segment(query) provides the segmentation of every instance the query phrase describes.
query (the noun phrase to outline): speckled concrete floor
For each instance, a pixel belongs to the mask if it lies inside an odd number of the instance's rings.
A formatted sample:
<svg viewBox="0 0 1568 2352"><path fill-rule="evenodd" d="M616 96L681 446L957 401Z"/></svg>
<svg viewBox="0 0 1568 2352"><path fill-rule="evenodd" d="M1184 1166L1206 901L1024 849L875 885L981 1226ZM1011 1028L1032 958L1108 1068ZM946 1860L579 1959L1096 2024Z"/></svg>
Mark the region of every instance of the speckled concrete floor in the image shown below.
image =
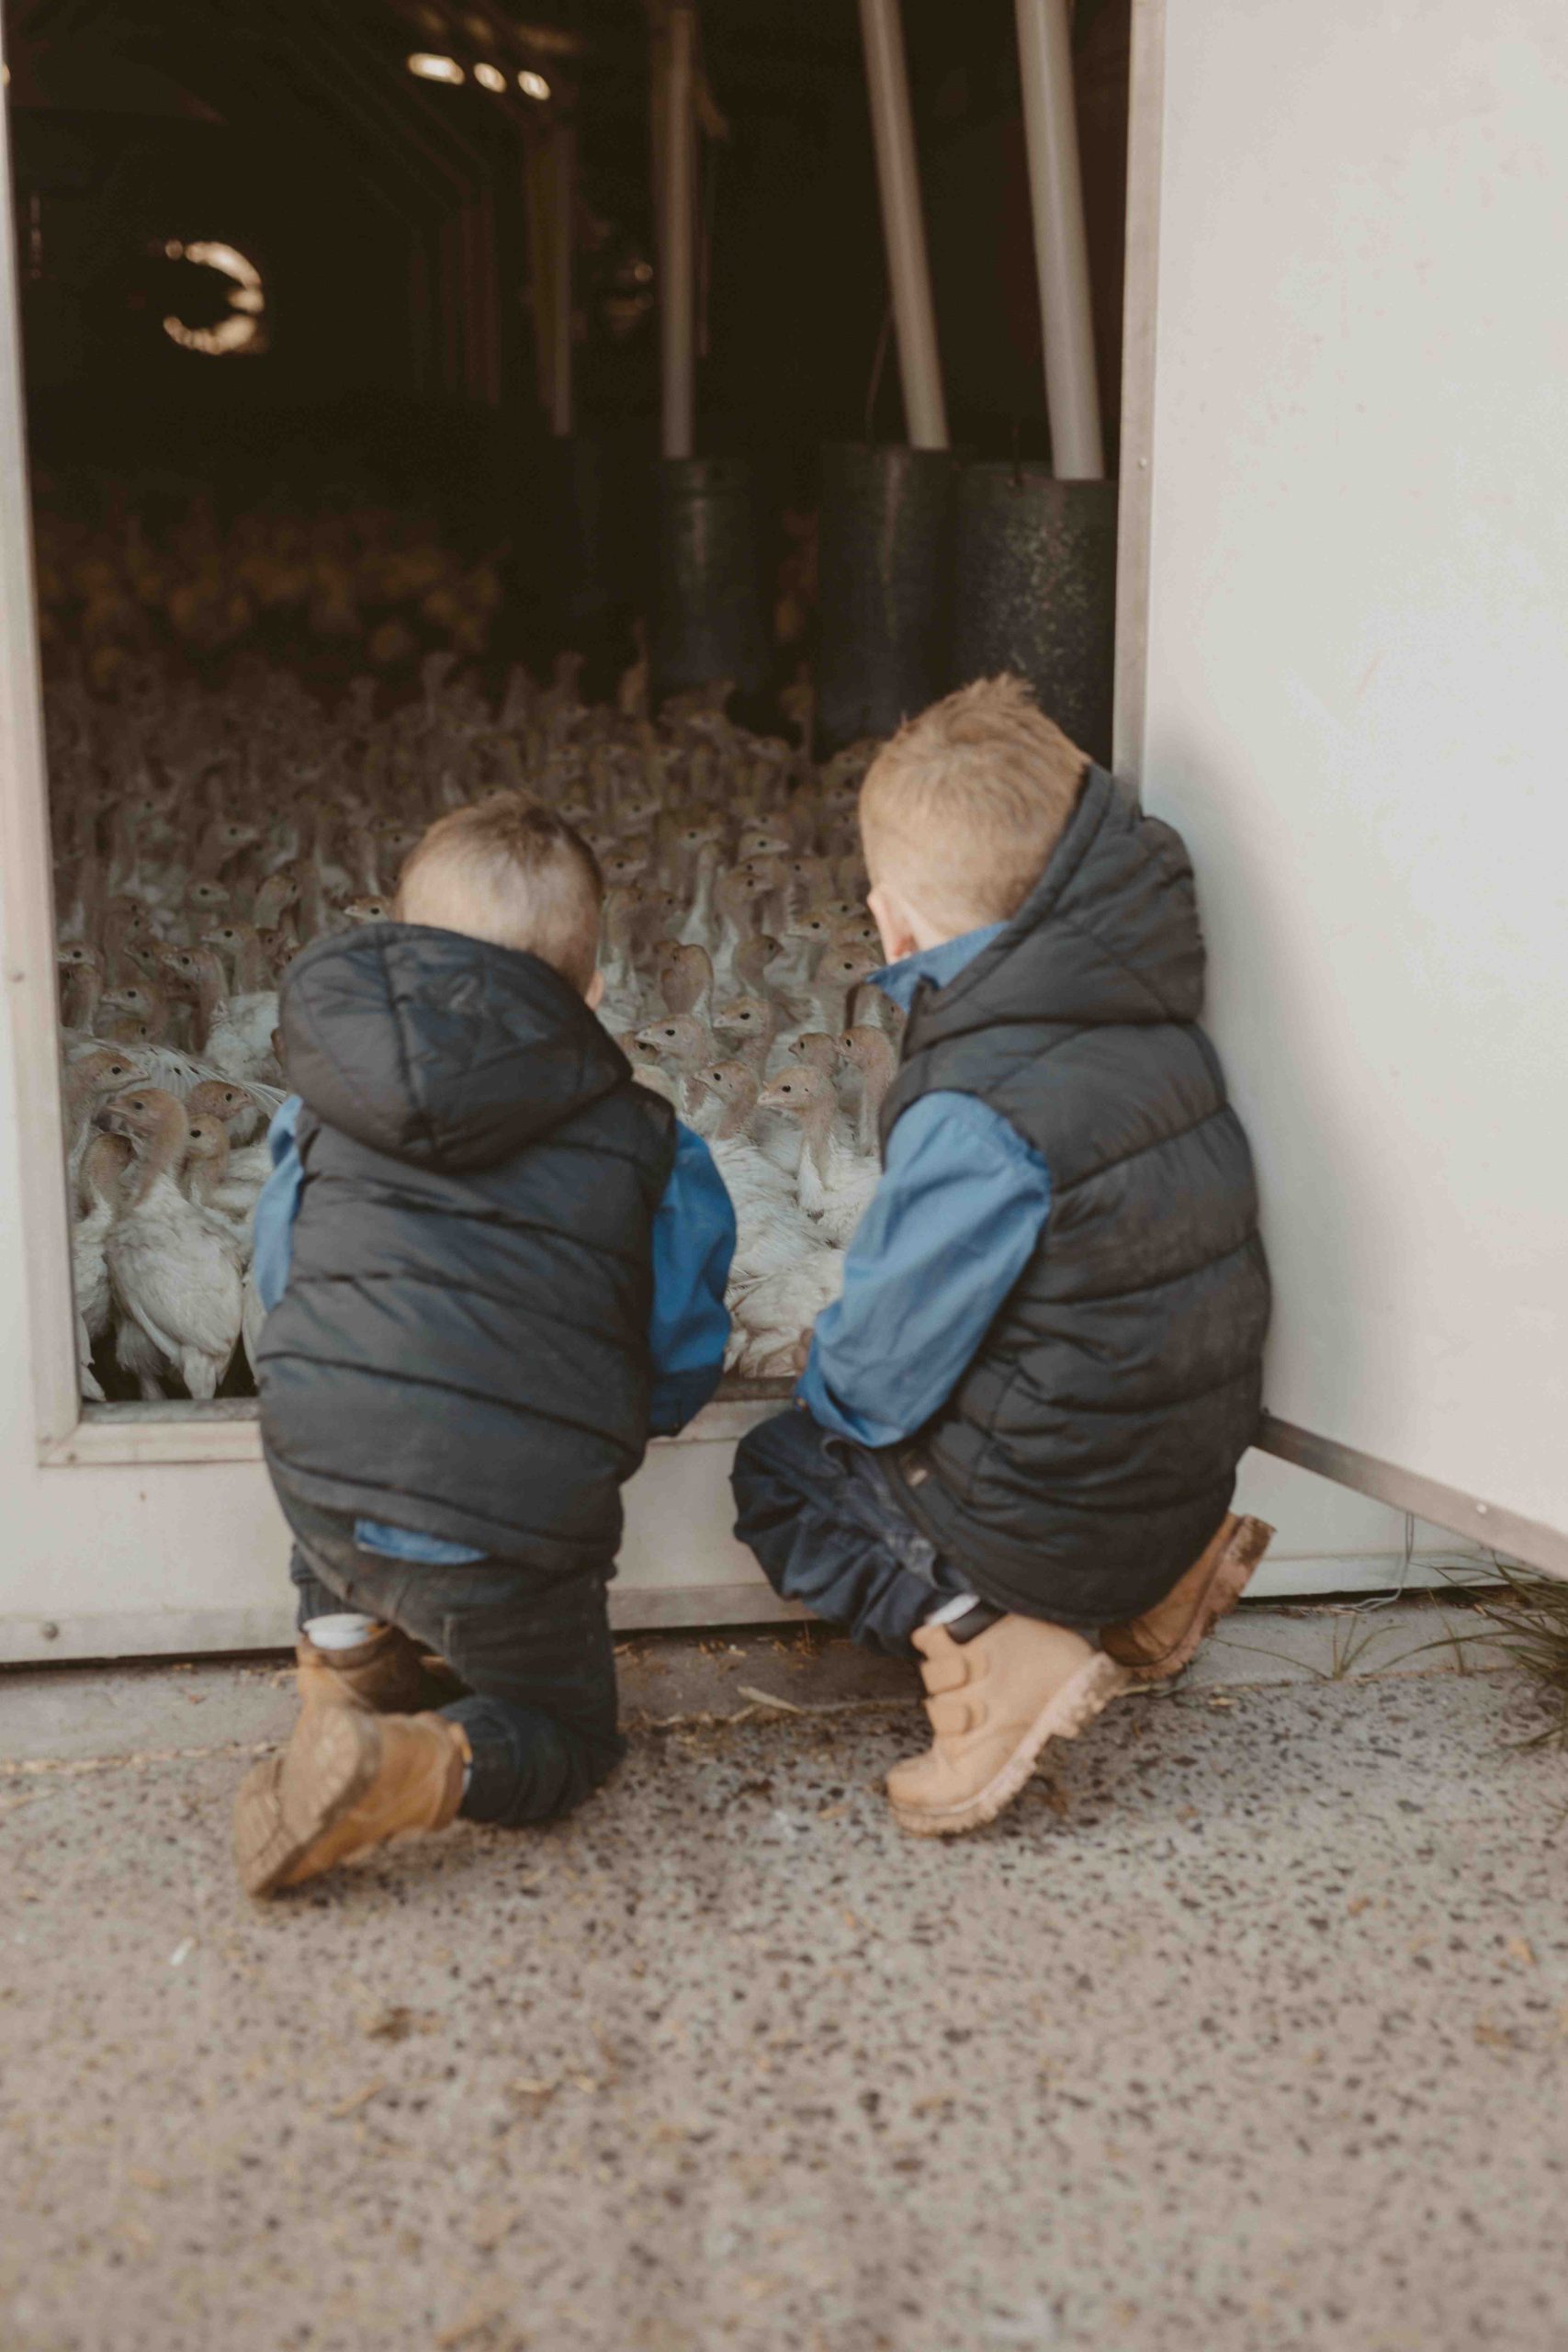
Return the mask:
<svg viewBox="0 0 1568 2352"><path fill-rule="evenodd" d="M225 1839L238 1756L158 1760L149 1748L190 1746L199 1694L166 1674L167 1732L125 1757L17 1758L0 1772L0 2341L8 2352L987 2352L1110 2346L1120 2352L1445 2352L1454 2346L1556 2347L1564 2340L1563 2214L1568 2203L1568 1761L1519 1744L1540 1718L1512 1673L1202 1689L1113 1710L994 1831L950 1849L904 1840L886 1822L874 1782L911 1735L904 1706L642 1731L619 1781L570 1825L519 1838L460 1827L264 1909L231 1887Z"/></svg>

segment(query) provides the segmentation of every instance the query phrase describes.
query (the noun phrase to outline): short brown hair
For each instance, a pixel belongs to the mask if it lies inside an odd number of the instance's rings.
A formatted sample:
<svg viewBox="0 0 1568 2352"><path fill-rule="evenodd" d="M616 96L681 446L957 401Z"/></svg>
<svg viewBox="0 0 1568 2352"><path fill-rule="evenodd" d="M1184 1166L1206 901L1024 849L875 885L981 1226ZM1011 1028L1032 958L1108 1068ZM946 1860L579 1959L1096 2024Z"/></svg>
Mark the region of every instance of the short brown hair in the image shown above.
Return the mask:
<svg viewBox="0 0 1568 2352"><path fill-rule="evenodd" d="M1015 675L1001 675L953 692L903 726L884 747L866 774L860 797L860 822L874 880L893 879L929 919L966 928L1011 917L1032 888L1066 827L1089 764L1087 756L1042 712L1028 684Z"/></svg>
<svg viewBox="0 0 1568 2352"><path fill-rule="evenodd" d="M567 820L520 793L502 793L437 819L411 854L400 876L395 910L400 920L428 923L534 954L561 974L581 995L587 993L596 966L604 885L597 859L588 843Z"/></svg>

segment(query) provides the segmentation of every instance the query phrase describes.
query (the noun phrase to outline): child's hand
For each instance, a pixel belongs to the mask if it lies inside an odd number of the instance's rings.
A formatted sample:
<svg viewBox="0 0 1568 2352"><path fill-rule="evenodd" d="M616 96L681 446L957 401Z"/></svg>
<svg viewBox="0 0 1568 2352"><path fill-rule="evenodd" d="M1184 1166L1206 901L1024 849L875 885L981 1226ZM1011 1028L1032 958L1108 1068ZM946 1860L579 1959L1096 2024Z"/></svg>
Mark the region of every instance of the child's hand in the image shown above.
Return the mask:
<svg viewBox="0 0 1568 2352"><path fill-rule="evenodd" d="M789 1357L789 1365L791 1373L795 1377L804 1374L809 1355L813 1334L808 1330L801 1335Z"/></svg>

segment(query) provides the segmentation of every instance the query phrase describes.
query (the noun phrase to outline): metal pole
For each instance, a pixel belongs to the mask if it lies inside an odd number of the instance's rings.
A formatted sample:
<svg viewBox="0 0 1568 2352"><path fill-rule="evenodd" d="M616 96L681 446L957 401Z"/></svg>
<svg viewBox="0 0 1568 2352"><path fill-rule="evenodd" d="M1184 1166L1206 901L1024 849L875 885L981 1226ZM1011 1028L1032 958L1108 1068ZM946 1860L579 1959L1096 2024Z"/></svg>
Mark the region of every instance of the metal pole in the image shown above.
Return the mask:
<svg viewBox="0 0 1568 2352"><path fill-rule="evenodd" d="M548 161L543 137L529 136L525 143L523 178L528 254L530 310L533 331L537 397L547 417L551 413L554 374L552 338L555 321L551 292L552 239L549 217Z"/></svg>
<svg viewBox="0 0 1568 2352"><path fill-rule="evenodd" d="M550 354L550 423L553 435L568 437L573 430L573 357L572 336L574 240L576 184L576 133L573 122L558 116L550 130L551 195L551 224L550 304L553 322Z"/></svg>
<svg viewBox="0 0 1568 2352"><path fill-rule="evenodd" d="M1087 243L1074 97L1068 0L1015 0L1044 357L1045 382L1055 471L1061 479L1099 480L1104 473Z"/></svg>
<svg viewBox="0 0 1568 2352"><path fill-rule="evenodd" d="M908 441L916 448L945 449L949 443L898 0L860 0L860 12L885 234Z"/></svg>
<svg viewBox="0 0 1568 2352"><path fill-rule="evenodd" d="M662 454L667 458L688 458L693 455L694 434L694 122L693 101L695 12L691 6L676 5L670 10L666 40L667 56L662 75L656 78L656 93L663 101L660 263L662 275L661 340Z"/></svg>
<svg viewBox="0 0 1568 2352"><path fill-rule="evenodd" d="M652 202L654 254L658 283L661 283L663 271L662 250L664 200L664 150L667 109L668 43L666 24L655 10L649 17L649 163Z"/></svg>

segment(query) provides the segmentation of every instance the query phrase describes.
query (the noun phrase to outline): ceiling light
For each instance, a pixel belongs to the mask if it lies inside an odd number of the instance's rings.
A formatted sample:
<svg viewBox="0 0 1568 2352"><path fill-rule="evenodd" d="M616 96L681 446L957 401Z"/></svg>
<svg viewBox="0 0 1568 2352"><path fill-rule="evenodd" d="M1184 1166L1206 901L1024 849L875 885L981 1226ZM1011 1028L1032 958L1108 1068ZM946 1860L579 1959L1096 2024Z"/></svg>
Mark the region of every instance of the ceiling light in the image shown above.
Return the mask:
<svg viewBox="0 0 1568 2352"><path fill-rule="evenodd" d="M166 257L215 270L229 281L228 313L211 327L192 328L174 314L163 320L164 334L183 348L212 356L266 348L262 324L265 305L261 274L251 260L227 242L213 240L183 241L170 238L162 247Z"/></svg>
<svg viewBox="0 0 1568 2352"><path fill-rule="evenodd" d="M197 266L214 268L231 279L238 288L258 292L263 285L260 273L250 260L227 243L216 241L195 241L185 246L185 257Z"/></svg>
<svg viewBox="0 0 1568 2352"><path fill-rule="evenodd" d="M447 55L429 52L414 52L406 59L408 70L417 77L434 82L455 85L461 85L466 78L463 67L457 60Z"/></svg>
<svg viewBox="0 0 1568 2352"><path fill-rule="evenodd" d="M544 75L530 69L523 69L517 75L518 87L525 96L540 102L547 101L551 95L551 85Z"/></svg>
<svg viewBox="0 0 1568 2352"><path fill-rule="evenodd" d="M558 27L525 23L513 26L514 33L527 49L536 53L558 57L579 56L583 53L585 43L578 35L563 30Z"/></svg>
<svg viewBox="0 0 1568 2352"><path fill-rule="evenodd" d="M253 347L256 343L259 331L255 318L231 314L211 328L191 328L173 315L164 318L163 323L165 334L183 348L208 356L225 356Z"/></svg>
<svg viewBox="0 0 1568 2352"><path fill-rule="evenodd" d="M491 62L480 61L472 67L474 79L484 88L497 94L503 93L507 88L506 77L501 70Z"/></svg>

